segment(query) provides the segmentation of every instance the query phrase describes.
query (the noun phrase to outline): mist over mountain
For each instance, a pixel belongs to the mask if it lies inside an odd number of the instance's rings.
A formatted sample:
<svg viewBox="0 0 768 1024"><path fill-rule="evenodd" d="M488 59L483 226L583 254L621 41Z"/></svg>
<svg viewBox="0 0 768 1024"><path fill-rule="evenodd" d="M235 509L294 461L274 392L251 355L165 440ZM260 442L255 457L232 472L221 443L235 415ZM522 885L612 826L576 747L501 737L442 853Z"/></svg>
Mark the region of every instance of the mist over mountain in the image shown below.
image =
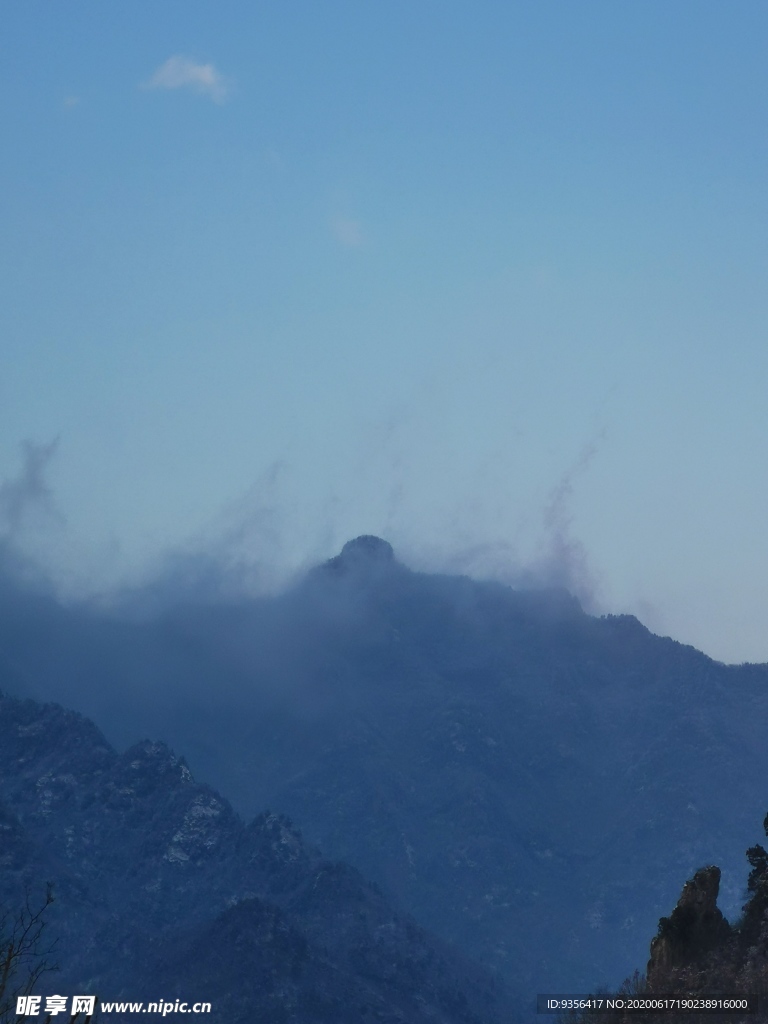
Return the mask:
<svg viewBox="0 0 768 1024"><path fill-rule="evenodd" d="M324 856L350 862L425 927L490 966L527 997L537 991L577 991L620 981L644 956L648 936L692 872L705 863L722 864L724 904L740 903L742 854L764 805L768 756L762 724L768 713L768 666L726 666L668 638L655 637L632 616L590 616L566 590L522 591L460 577L412 572L380 538L360 537L278 597L181 604L141 617L141 596L134 595L130 615L69 607L9 585L0 591L0 686L12 695L59 701L92 717L119 749L148 736L183 752L195 776L214 786L247 818L269 807L289 816Z"/></svg>

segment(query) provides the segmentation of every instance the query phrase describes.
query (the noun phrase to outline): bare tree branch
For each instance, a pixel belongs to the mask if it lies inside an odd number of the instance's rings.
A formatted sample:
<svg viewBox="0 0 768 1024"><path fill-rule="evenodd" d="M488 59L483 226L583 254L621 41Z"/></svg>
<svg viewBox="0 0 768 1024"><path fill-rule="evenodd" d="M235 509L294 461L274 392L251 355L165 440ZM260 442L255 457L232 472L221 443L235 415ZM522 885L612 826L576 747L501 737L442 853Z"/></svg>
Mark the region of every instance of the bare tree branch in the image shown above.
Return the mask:
<svg viewBox="0 0 768 1024"><path fill-rule="evenodd" d="M16 1001L18 997L29 995L42 974L60 969L48 959L52 955L55 942L47 946L44 940L44 932L47 924L46 912L54 900L52 885L47 882L44 896L41 902L35 903L27 890L22 908L15 909L5 906L0 908L0 1024L8 1024L16 1019Z"/></svg>

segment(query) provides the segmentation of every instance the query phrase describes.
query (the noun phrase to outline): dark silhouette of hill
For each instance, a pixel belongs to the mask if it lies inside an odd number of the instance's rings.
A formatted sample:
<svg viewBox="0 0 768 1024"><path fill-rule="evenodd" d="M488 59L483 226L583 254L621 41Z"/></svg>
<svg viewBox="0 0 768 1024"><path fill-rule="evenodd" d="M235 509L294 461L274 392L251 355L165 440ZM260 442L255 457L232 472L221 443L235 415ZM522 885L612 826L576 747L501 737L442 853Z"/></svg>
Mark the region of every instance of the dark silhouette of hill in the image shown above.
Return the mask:
<svg viewBox="0 0 768 1024"><path fill-rule="evenodd" d="M62 974L46 977L42 992L98 994L102 1001L210 1001L214 1010L208 1019L235 1024L264 1020L298 1024L381 1022L490 1024L511 1007L499 1003L494 979L418 927L410 918L393 910L381 893L349 865L323 860L286 818L264 812L246 826L215 791L194 781L185 763L161 743L144 741L118 756L91 722L58 706L0 697L0 905L12 910L53 882L56 898L49 915L49 934ZM136 1019L130 1014L110 1014L108 1019Z"/></svg>
<svg viewBox="0 0 768 1024"><path fill-rule="evenodd" d="M698 864L723 864L726 905L739 901L737 866L763 804L767 769L768 667L721 665L690 647L653 635L631 616L590 617L565 591L518 592L499 584L411 572L379 538L358 538L279 597L216 604L180 603L141 617L154 595L133 594L130 616L58 607L54 601L0 589L0 683L9 693L62 701L95 718L120 748L148 734L184 751L196 776L215 786L246 816L268 806L288 814L325 856L347 860L428 928L508 978L526 1001L538 991L584 991L599 983L614 985L642 958L647 936Z"/></svg>

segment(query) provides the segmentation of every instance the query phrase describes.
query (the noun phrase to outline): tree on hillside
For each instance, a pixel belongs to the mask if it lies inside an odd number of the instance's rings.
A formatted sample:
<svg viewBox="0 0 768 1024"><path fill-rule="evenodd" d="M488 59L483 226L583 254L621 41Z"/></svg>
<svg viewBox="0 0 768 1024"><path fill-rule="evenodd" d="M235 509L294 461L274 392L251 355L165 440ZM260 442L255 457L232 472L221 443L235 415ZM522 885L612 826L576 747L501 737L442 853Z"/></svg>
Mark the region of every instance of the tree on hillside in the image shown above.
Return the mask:
<svg viewBox="0 0 768 1024"><path fill-rule="evenodd" d="M17 1020L16 1006L18 997L30 995L41 975L49 971L58 970L58 966L50 961L54 944L47 944L45 938L46 912L54 900L52 887L49 883L40 902L34 903L28 891L22 908L0 907L0 1024L8 1024Z"/></svg>

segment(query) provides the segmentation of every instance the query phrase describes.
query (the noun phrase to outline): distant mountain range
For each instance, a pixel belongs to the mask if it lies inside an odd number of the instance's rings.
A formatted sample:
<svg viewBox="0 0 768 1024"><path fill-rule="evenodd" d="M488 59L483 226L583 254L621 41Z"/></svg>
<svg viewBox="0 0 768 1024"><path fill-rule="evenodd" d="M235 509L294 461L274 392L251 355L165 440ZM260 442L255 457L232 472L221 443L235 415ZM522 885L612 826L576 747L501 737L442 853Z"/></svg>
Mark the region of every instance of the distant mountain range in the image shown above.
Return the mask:
<svg viewBox="0 0 768 1024"><path fill-rule="evenodd" d="M61 702L93 717L119 749L147 735L183 752L195 776L214 786L246 817L270 808L288 815L323 856L351 863L423 926L499 973L529 1006L538 991L586 991L601 983L614 985L646 959L648 938L686 880L702 864L722 864L725 909L742 903L742 858L768 802L768 666L723 666L690 647L653 635L631 616L590 617L566 592L518 592L499 584L411 572L379 538L361 537L279 597L173 607L143 620L72 608L9 587L0 591L0 685L7 693Z"/></svg>
<svg viewBox="0 0 768 1024"><path fill-rule="evenodd" d="M0 697L0 904L6 929L25 905L41 907L46 883L52 883L54 895L39 952L53 946L48 962L59 962L61 973L42 975L35 990L40 994L97 995L101 1001L211 1002L206 1021L239 1024L266 1021L287 1024L365 1024L369 1022L491 1024L502 1006L494 980L399 913L350 866L322 860L286 818L265 812L246 827L218 794L194 781L186 765L161 743L142 742L118 756L91 722L57 706ZM110 1020L136 1020L131 1012L103 1017ZM0 928L0 959L10 936Z"/></svg>

